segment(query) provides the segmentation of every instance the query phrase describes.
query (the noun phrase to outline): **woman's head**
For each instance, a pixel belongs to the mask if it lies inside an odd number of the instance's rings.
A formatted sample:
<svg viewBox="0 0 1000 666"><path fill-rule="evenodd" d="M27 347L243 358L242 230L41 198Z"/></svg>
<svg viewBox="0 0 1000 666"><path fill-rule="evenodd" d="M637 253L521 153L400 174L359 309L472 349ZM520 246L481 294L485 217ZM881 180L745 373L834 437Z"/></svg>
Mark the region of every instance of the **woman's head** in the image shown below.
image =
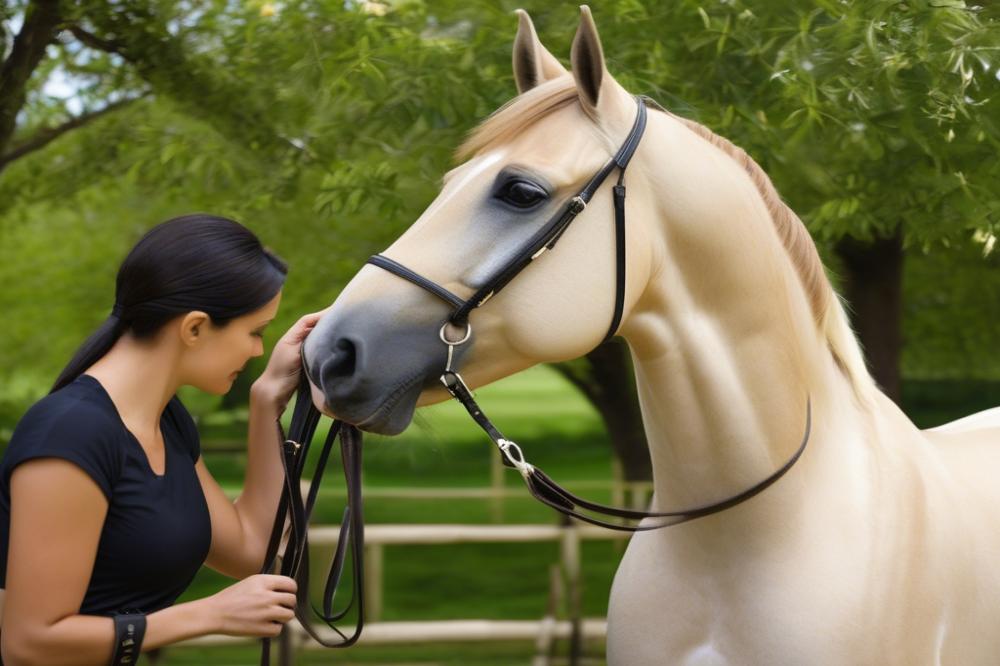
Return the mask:
<svg viewBox="0 0 1000 666"><path fill-rule="evenodd" d="M218 332L236 319L239 325L251 325L249 314L273 314L287 271L286 264L263 246L253 233L235 221L205 214L195 214L172 219L158 225L145 234L127 255L118 271L114 308L107 320L80 348L55 382L54 391L69 383L106 353L125 332L139 339L151 339L169 322L192 313L202 313L198 321L183 320L193 330Z"/></svg>

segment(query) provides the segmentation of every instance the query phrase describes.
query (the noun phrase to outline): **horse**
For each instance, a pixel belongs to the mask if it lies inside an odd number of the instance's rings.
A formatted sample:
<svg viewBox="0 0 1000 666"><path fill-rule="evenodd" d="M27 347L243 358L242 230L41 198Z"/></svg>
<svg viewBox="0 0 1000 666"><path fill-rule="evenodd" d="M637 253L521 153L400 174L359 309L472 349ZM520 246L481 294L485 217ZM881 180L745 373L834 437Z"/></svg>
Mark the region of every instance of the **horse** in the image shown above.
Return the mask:
<svg viewBox="0 0 1000 666"><path fill-rule="evenodd" d="M1000 530L986 529L1000 517L1000 486L991 475L1000 467L1000 410L993 409L936 429L921 431L877 387L807 229L779 197L767 175L744 151L695 122L654 107L623 182L628 188L620 325L612 327L629 345L653 470L653 512L718 501L772 473L793 455L809 422L808 444L786 474L763 492L729 509L672 527L639 532L630 539L609 592L607 663L624 666L697 665L996 664L1000 654ZM316 407L363 429L394 435L407 426L416 407L449 398L438 379L445 364L460 366L467 385L479 387L537 364L576 358L598 346L615 315L616 253L611 221L613 188L602 186L558 242L473 312L465 330L449 323L443 294L419 288L378 264L361 268L304 343L303 358ZM609 74L593 15L583 6L567 69L542 45L528 15L519 9L512 63L518 94L473 130L457 154L463 162L444 176L440 194L383 255L462 298L480 289L615 151L636 121L636 100Z"/></svg>

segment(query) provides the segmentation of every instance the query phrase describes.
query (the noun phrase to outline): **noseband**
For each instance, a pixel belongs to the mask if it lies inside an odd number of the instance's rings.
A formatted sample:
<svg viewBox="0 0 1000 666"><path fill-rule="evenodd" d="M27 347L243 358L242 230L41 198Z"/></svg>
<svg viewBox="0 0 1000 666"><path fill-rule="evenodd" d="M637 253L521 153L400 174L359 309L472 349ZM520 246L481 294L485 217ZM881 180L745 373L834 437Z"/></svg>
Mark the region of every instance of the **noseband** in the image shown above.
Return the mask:
<svg viewBox="0 0 1000 666"><path fill-rule="evenodd" d="M321 416L312 403L309 381L303 371L287 439L278 423L285 480L262 573L271 573L277 556L286 518L290 517L290 533L283 555L280 573L298 581L295 613L306 632L325 647L348 647L359 639L364 618L363 561L364 532L361 491L361 433L355 427L336 420L331 424L304 502L300 485L306 454ZM533 497L563 514L606 528L631 532L659 529L723 511L750 499L777 481L794 465L805 449L811 429L811 401L807 400L805 433L798 449L779 469L757 484L723 500L695 508L668 512L644 512L603 505L580 498L558 485L543 471L526 460L520 446L504 437L479 407L463 379L453 367L454 349L471 339L470 312L483 305L531 263L553 247L613 171L620 171L613 193L616 246L616 282L614 311L605 341L616 333L623 315L625 287L625 171L640 142L646 126L646 105L659 106L646 98L636 96L637 112L632 128L619 150L515 255L467 300L384 255L373 255L367 262L386 270L430 292L455 308L441 326L439 336L447 348L447 359L440 380L454 398L461 402L475 422L484 430L500 452L504 464L519 471ZM322 612L311 604L308 587L308 523L332 445L339 435L348 499L335 552L324 590ZM334 598L348 560L353 562L351 599L341 611L334 610ZM310 610L337 633L341 640L327 641L316 634L309 619ZM354 628L349 634L342 631L333 624L346 618L353 607L358 610ZM459 340L450 340L447 336L448 323L466 329ZM263 639L261 665L270 664L269 639ZM657 519L642 525L634 522L645 519ZM622 518L635 524L621 524Z"/></svg>

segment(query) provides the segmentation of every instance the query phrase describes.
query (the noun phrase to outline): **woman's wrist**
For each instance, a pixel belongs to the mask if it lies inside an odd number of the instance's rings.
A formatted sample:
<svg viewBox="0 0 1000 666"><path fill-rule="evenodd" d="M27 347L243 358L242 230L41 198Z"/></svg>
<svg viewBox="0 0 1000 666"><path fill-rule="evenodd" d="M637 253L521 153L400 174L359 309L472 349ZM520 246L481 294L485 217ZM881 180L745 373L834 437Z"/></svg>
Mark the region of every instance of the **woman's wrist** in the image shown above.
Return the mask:
<svg viewBox="0 0 1000 666"><path fill-rule="evenodd" d="M271 410L279 414L283 411L285 404L287 404L287 397L283 396L280 389L275 383L263 375L252 384L250 393L251 403L252 406L259 406Z"/></svg>
<svg viewBox="0 0 1000 666"><path fill-rule="evenodd" d="M214 605L213 597L211 596L171 606L148 615L143 650L144 652L182 641L202 636L222 633L219 614Z"/></svg>

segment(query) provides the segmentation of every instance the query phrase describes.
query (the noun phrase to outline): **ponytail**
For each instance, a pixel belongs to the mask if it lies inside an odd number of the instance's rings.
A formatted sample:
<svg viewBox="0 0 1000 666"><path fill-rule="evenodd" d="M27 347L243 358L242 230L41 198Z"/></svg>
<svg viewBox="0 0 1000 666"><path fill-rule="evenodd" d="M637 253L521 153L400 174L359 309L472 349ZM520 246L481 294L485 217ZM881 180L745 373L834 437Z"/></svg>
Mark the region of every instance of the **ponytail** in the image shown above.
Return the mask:
<svg viewBox="0 0 1000 666"><path fill-rule="evenodd" d="M123 334L127 327L119 316L111 314L101 325L98 329L91 334L77 350L68 365L62 370L51 389L50 393L55 391L70 383L85 370L106 354Z"/></svg>

